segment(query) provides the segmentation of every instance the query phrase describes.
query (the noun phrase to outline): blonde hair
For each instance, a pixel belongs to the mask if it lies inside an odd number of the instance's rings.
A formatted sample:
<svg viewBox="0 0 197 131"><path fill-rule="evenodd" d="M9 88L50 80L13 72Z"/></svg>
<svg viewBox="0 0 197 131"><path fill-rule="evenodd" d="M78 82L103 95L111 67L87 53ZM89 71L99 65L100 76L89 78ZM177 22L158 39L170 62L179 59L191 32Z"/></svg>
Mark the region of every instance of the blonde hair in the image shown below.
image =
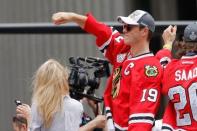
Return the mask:
<svg viewBox="0 0 197 131"><path fill-rule="evenodd" d="M37 109L43 120L44 126L47 128L51 126L53 115L57 112L62 110L63 101L63 97L62 96L67 94L69 93L68 78L68 72L60 63L55 60L51 59L50 59L43 64L42 64L35 74L34 79L32 84L33 86L33 92L32 103L35 102L37 107Z"/></svg>

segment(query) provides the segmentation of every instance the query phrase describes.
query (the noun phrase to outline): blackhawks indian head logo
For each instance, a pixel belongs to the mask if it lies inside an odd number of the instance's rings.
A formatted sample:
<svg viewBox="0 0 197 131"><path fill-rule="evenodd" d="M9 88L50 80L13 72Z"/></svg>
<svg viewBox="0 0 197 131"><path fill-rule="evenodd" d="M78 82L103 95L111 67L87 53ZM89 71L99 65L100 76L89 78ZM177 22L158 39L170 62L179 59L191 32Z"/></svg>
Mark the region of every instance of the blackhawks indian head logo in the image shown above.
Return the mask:
<svg viewBox="0 0 197 131"><path fill-rule="evenodd" d="M145 75L149 77L154 77L158 75L158 70L156 66L146 65L145 68Z"/></svg>

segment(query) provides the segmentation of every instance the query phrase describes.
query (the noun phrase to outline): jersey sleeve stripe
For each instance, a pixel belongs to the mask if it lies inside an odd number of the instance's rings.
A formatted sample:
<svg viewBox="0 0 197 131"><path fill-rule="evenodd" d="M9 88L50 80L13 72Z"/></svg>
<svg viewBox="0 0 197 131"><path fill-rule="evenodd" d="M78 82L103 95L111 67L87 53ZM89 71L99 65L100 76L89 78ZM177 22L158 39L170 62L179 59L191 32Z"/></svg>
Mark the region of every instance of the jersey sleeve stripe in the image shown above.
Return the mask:
<svg viewBox="0 0 197 131"><path fill-rule="evenodd" d="M164 123L162 125L162 131L187 131L183 129L174 129L171 125Z"/></svg>
<svg viewBox="0 0 197 131"><path fill-rule="evenodd" d="M106 48L110 43L112 39L112 34L109 39L99 47L99 49L102 53L102 50L106 49Z"/></svg>
<svg viewBox="0 0 197 131"><path fill-rule="evenodd" d="M162 131L173 131L171 128L164 126L162 126Z"/></svg>
<svg viewBox="0 0 197 131"><path fill-rule="evenodd" d="M107 110L111 110L110 107L105 107L106 112Z"/></svg>
<svg viewBox="0 0 197 131"><path fill-rule="evenodd" d="M150 113L135 113L137 114L133 114L129 116L129 118L136 117L141 117L145 116L154 117L154 114Z"/></svg>
<svg viewBox="0 0 197 131"><path fill-rule="evenodd" d="M129 120L129 124L134 123L148 123L153 125L154 121L154 115L151 113L136 113L138 114L134 114L130 115Z"/></svg>
<svg viewBox="0 0 197 131"><path fill-rule="evenodd" d="M112 116L107 116L107 120L111 119L112 121Z"/></svg>
<svg viewBox="0 0 197 131"><path fill-rule="evenodd" d="M116 131L127 131L128 129L128 127L122 127L117 124L114 122L114 125L116 129Z"/></svg>
<svg viewBox="0 0 197 131"><path fill-rule="evenodd" d="M173 131L175 129L171 128L173 127L167 124L163 123L162 126L162 131Z"/></svg>
<svg viewBox="0 0 197 131"><path fill-rule="evenodd" d="M106 113L107 120L108 119L112 119L112 114L110 113Z"/></svg>
<svg viewBox="0 0 197 131"><path fill-rule="evenodd" d="M108 45L102 50L100 50L103 55L105 56L107 50L106 50L108 46Z"/></svg>
<svg viewBox="0 0 197 131"><path fill-rule="evenodd" d="M109 107L107 107L105 108L106 112L106 115L107 119L112 119L112 115Z"/></svg>
<svg viewBox="0 0 197 131"><path fill-rule="evenodd" d="M129 124L138 123L148 123L152 125L153 125L153 122L155 121L143 119L139 119L137 120L129 120Z"/></svg>
<svg viewBox="0 0 197 131"><path fill-rule="evenodd" d="M106 110L106 114L111 114L111 111L110 110Z"/></svg>
<svg viewBox="0 0 197 131"><path fill-rule="evenodd" d="M99 49L103 54L105 56L107 49L112 40L112 36L116 34L117 33L119 32L116 30L115 29L112 33L112 34L108 40L100 46L98 47Z"/></svg>
<svg viewBox="0 0 197 131"><path fill-rule="evenodd" d="M107 112L106 114L107 118L108 116L112 116L111 112Z"/></svg>
<svg viewBox="0 0 197 131"><path fill-rule="evenodd" d="M139 117L133 117L128 120L141 120L141 119L154 121L154 118L152 117L146 116L143 116Z"/></svg>

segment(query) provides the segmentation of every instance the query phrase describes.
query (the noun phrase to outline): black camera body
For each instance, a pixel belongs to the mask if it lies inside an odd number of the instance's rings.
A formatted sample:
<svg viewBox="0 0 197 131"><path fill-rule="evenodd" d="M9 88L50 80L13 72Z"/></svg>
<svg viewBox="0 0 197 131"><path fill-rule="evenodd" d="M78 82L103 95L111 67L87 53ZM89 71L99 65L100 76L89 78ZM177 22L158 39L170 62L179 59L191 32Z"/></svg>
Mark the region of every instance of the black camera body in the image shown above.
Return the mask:
<svg viewBox="0 0 197 131"><path fill-rule="evenodd" d="M16 99L15 101L14 99L14 101L16 105L17 106L22 105L22 102L21 101Z"/></svg>
<svg viewBox="0 0 197 131"><path fill-rule="evenodd" d="M95 89L98 89L100 84L100 81L102 77L106 77L110 76L109 62L106 60L99 58L91 57L87 57L83 58L81 57L73 58L75 57L70 57L69 60L71 71L68 79L69 85L71 88L70 93L71 91L71 97L78 100L83 99L81 98L86 97L88 98L99 102L102 101L102 100L94 96ZM87 87L89 87L88 91L84 89Z"/></svg>

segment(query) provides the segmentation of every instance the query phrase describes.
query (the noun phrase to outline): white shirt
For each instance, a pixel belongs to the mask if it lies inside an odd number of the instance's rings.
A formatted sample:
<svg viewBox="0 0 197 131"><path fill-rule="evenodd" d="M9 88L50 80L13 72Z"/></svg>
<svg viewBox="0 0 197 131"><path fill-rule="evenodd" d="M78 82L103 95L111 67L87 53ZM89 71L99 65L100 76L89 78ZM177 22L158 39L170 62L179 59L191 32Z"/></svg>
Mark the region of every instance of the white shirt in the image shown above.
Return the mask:
<svg viewBox="0 0 197 131"><path fill-rule="evenodd" d="M42 119L37 110L36 104L34 103L33 103L31 108L32 112L32 120L31 124L30 131L78 131L81 123L83 111L83 107L81 103L78 101L74 99L70 98L70 96L65 96L64 98L63 107L63 111L61 112L57 112L54 116L50 128L46 129L44 127Z"/></svg>

